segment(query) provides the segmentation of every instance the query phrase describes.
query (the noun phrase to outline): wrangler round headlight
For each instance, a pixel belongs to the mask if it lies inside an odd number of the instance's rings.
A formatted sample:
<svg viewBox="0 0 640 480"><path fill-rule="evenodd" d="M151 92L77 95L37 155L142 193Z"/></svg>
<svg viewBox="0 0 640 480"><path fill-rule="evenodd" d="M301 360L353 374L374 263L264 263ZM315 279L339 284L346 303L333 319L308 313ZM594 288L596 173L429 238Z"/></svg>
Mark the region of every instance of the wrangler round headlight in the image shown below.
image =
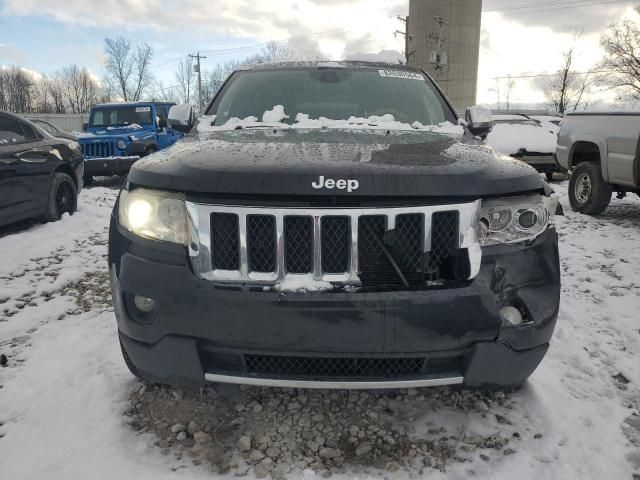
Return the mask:
<svg viewBox="0 0 640 480"><path fill-rule="evenodd" d="M119 139L116 143L117 148L121 150L125 150L127 146L127 144L125 140L121 139Z"/></svg>
<svg viewBox="0 0 640 480"><path fill-rule="evenodd" d="M186 208L183 196L170 192L159 191L139 188L131 191L123 190L119 198L118 219L120 224L130 232L145 238L186 245L188 237Z"/></svg>
<svg viewBox="0 0 640 480"><path fill-rule="evenodd" d="M493 199L483 201L481 216L477 231L478 241L483 245L508 244L517 243L534 239L545 231L549 225L553 223L558 201L556 196L544 197L540 195Z"/></svg>

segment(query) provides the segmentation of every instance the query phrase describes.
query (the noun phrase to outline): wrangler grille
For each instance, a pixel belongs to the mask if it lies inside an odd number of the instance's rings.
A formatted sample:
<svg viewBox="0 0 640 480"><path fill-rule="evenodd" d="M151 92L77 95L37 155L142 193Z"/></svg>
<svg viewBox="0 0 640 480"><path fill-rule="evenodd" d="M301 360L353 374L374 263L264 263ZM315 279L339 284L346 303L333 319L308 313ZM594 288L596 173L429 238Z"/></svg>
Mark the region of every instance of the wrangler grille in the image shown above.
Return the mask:
<svg viewBox="0 0 640 480"><path fill-rule="evenodd" d="M480 201L467 204L425 207L348 209L316 209L237 207L188 204L193 229L200 236L191 244L190 253L195 272L203 278L220 282L274 285L292 276L305 276L313 280L363 287L398 289L426 288L433 282L440 283L453 280L464 280L477 276L478 260L470 261L468 249L476 240L460 233L475 231Z"/></svg>
<svg viewBox="0 0 640 480"><path fill-rule="evenodd" d="M102 141L98 142L83 143L82 146L83 154L85 158L106 158L110 157L115 156L115 143L112 141Z"/></svg>

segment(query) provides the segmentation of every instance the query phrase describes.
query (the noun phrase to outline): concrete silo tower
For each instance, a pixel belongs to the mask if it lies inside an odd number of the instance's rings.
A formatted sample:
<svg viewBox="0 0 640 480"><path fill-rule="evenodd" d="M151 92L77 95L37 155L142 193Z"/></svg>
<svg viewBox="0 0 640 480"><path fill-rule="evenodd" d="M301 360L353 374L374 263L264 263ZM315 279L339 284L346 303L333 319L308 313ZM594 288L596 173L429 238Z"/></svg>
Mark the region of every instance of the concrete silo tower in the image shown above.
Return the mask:
<svg viewBox="0 0 640 480"><path fill-rule="evenodd" d="M477 84L481 22L482 0L410 0L410 7L408 24L409 42L409 64L421 67L436 79L459 111L463 113L466 107L475 105Z"/></svg>

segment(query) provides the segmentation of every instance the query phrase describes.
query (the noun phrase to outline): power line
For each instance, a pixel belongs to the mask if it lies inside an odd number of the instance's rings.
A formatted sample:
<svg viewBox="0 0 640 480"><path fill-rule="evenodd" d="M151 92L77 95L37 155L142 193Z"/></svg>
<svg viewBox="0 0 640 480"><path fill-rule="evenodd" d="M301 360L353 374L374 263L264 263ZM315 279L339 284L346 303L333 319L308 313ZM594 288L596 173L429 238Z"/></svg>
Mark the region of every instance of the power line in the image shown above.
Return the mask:
<svg viewBox="0 0 640 480"><path fill-rule="evenodd" d="M329 37L335 34L341 36L350 32L350 30L345 28L337 28L306 35L293 37L280 41L266 42L258 44L220 49L202 50L202 53L211 54L223 54L241 51L254 50L266 47L270 45L286 45L292 42L308 39L319 39Z"/></svg>
<svg viewBox="0 0 640 480"><path fill-rule="evenodd" d="M605 5L626 3L630 3L629 0L615 0L603 2L602 1L595 3L575 3L578 2L582 2L585 0L574 0L567 3L558 3L557 6L552 6L540 8L533 8L530 10L522 12L510 13L509 12L515 9L503 9L485 10L486 13L498 12L499 13L504 12L509 13L509 16L518 16L534 14L542 12L564 10L578 8L586 8ZM530 6L523 6L518 8L524 10ZM573 3L573 5L569 5L569 3Z"/></svg>
<svg viewBox="0 0 640 480"><path fill-rule="evenodd" d="M531 78L550 77L557 76L559 73L546 73L542 74L535 74L513 75L508 75L492 77L490 78L496 80L503 79L522 79ZM615 72L604 70L592 70L594 71L580 72L569 72L573 75L580 75L603 74L610 74Z"/></svg>

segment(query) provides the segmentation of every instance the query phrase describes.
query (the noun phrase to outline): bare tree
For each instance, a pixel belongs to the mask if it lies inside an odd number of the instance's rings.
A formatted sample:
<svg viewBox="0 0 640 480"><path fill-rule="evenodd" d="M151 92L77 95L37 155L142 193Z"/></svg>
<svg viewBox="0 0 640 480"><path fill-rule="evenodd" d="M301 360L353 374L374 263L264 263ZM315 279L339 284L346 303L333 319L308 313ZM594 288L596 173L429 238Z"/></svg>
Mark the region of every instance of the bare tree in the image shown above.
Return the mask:
<svg viewBox="0 0 640 480"><path fill-rule="evenodd" d="M33 111L33 102L32 87L36 85L33 78L29 73L17 66L5 68L0 68L0 109L21 113L27 113Z"/></svg>
<svg viewBox="0 0 640 480"><path fill-rule="evenodd" d="M589 95L593 81L591 72L583 73L577 73L574 69L574 65L576 54L576 44L575 44L562 53L563 62L561 67L556 74L549 77L543 85L548 103L548 105L560 114L577 110L580 106L585 107L588 95ZM576 34L576 40L580 36Z"/></svg>
<svg viewBox="0 0 640 480"><path fill-rule="evenodd" d="M154 91L148 95L151 101L157 101L177 103L181 103L178 92L177 93L178 86L166 87L162 81L157 81L154 87Z"/></svg>
<svg viewBox="0 0 640 480"><path fill-rule="evenodd" d="M133 48L130 40L123 37L119 37L115 39L105 38L105 53L106 59L104 77L108 87L125 101L139 101L145 90L151 85L153 78L150 67L153 56L153 48L146 43Z"/></svg>
<svg viewBox="0 0 640 480"><path fill-rule="evenodd" d="M81 68L74 64L64 68L56 75L59 82L62 88L64 99L70 113L84 113L88 111L90 107L98 103L98 93L99 87L97 83L86 68Z"/></svg>
<svg viewBox="0 0 640 480"><path fill-rule="evenodd" d="M606 71L602 78L605 83L617 89L620 93L620 100L627 100L640 101L640 29L637 23L626 20L609 26L607 32L601 38L600 42L605 52L605 56L598 69Z"/></svg>
<svg viewBox="0 0 640 480"><path fill-rule="evenodd" d="M177 82L177 95L179 103L190 103L194 94L196 89L194 72L193 67L193 60L191 57L187 57L182 61L181 61L175 73L175 77Z"/></svg>
<svg viewBox="0 0 640 480"><path fill-rule="evenodd" d="M516 84L515 79L509 74L506 79L505 84L505 102L506 110L510 110L512 94Z"/></svg>

